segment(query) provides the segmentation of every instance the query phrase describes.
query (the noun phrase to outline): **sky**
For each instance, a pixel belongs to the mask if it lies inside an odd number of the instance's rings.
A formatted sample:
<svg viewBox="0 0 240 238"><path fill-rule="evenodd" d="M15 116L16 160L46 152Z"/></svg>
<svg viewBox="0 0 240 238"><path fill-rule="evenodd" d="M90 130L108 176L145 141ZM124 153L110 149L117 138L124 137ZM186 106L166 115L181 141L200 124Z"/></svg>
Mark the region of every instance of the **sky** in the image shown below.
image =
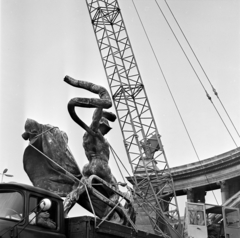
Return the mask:
<svg viewBox="0 0 240 238"><path fill-rule="evenodd" d="M42 124L50 124L58 127L68 134L70 148L80 168L87 162L82 146L82 138L84 131L76 123L72 121L67 111L67 102L74 97L93 97L92 93L72 87L63 82L64 75L68 75L74 78L93 82L109 89L87 8L85 0L1 0L1 70L0 93L0 172L7 168L13 178L4 177L4 182L14 181L31 184L23 168L22 160L24 151L28 144L21 136L24 131L24 125L27 118L33 119ZM155 58L155 54L177 104L200 159L203 160L236 148L235 144L223 124L218 114L222 117L237 145L240 146L240 139L213 93L210 85L185 41L163 0L158 0L159 5L164 13L201 80L201 84L196 76L163 17L155 0L134 0L135 4L147 34L147 37L131 0L119 0L119 4L150 103L165 150L168 162L170 167L196 162L198 159L187 135ZM240 44L240 2L236 0L167 0L168 4L207 74L238 131L240 131ZM128 166L128 162L118 122L110 124L113 129L106 137L124 164ZM82 109L77 109L80 118L88 124L91 124L92 109ZM111 169L120 182L122 179L112 156L110 162ZM213 100L218 113L207 98L202 83ZM150 40L154 53L151 48L148 39Z"/></svg>

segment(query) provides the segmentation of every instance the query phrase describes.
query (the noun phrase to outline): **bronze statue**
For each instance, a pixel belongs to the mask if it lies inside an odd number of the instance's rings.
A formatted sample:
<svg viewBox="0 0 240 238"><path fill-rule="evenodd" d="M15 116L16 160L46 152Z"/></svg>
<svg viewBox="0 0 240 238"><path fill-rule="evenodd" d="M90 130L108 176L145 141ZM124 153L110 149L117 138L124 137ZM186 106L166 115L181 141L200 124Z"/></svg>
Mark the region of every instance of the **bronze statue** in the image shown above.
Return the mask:
<svg viewBox="0 0 240 238"><path fill-rule="evenodd" d="M111 170L108 164L110 151L109 150L109 144L104 137L111 129L109 125L108 120L113 122L117 119L114 113L108 112L102 109L109 109L112 105L111 99L109 94L105 88L101 86L88 82L80 80L76 80L68 76L65 76L64 81L72 86L84 89L99 95L100 98L74 98L69 101L68 106L68 110L70 115L72 119L86 131L83 137L83 146L87 157L89 161L89 163L83 167L82 175L86 178L92 175L96 175L114 186L118 190L117 182L114 176L112 175ZM91 126L87 126L77 115L75 111L75 107L96 108L93 114ZM69 194L64 204L65 210L65 214L67 213L78 199L80 195L85 191L84 187L80 183L79 187ZM115 194L112 194L109 199L116 203L119 197Z"/></svg>
<svg viewBox="0 0 240 238"><path fill-rule="evenodd" d="M24 169L34 186L42 188L53 192L64 197L77 187L78 185L77 181L81 179L82 175L74 157L69 148L68 143L68 135L57 127L48 124L44 125L32 119L27 119L25 125L25 131L22 136L24 140L29 140L30 143L24 151L23 160Z"/></svg>
<svg viewBox="0 0 240 238"><path fill-rule="evenodd" d="M88 177L93 174L98 176L106 181L110 183L116 183L116 179L112 176L110 168L108 165L109 155L109 144L104 137L111 129L109 125L108 120L114 122L116 118L115 114L103 110L111 107L112 103L109 94L105 88L86 81L76 80L68 76L67 75L64 79L65 82L73 86L88 90L89 91L99 95L100 98L74 98L69 101L68 106L68 110L70 115L75 122L79 125L86 131L83 137L83 146L87 157L90 162L86 165L85 165L82 172L85 177ZM77 115L75 111L75 107L79 107L96 108L93 114L92 122L90 126L87 126Z"/></svg>
<svg viewBox="0 0 240 238"><path fill-rule="evenodd" d="M59 129L58 127L47 124L41 124L36 121L28 118L25 124L25 131L22 135L23 139L28 140L30 142L24 152L23 161L24 169L32 183L35 186L55 193L62 197L68 197L64 202L64 209L66 217L71 208L76 202L90 212L101 218L106 216L111 209L115 207L119 196L125 197L117 188L94 174L87 178L83 176L68 146L68 139L67 134ZM129 219L127 218L119 204L114 210L119 214L117 222L120 224L127 225ZM125 212L127 213L131 212L131 208ZM116 216L115 212L112 212L112 215ZM107 220L112 219L110 215ZM124 199L129 203L129 199ZM90 200L87 194L89 194Z"/></svg>
<svg viewBox="0 0 240 238"><path fill-rule="evenodd" d="M69 101L68 106L69 113L72 119L85 130L83 138L83 146L89 163L84 166L82 173L78 167L67 145L67 135L56 127L48 125L42 125L33 120L27 120L23 137L25 140L29 139L30 144L26 149L24 155L24 168L34 185L56 193L66 198L64 201L64 215L66 216L75 203L77 203L100 218L104 218L118 223L124 225L131 225L135 220L135 211L131 199L118 189L118 184L108 164L110 153L109 149L110 145L104 137L111 129L109 125L108 121L114 122L116 118L115 114L103 110L111 108L112 104L109 94L105 88L86 81L76 80L66 75L64 81L73 86L84 89L99 95L99 98L74 98ZM86 125L77 115L75 111L75 107L95 108L90 126ZM124 208L120 203L119 196L126 201Z"/></svg>

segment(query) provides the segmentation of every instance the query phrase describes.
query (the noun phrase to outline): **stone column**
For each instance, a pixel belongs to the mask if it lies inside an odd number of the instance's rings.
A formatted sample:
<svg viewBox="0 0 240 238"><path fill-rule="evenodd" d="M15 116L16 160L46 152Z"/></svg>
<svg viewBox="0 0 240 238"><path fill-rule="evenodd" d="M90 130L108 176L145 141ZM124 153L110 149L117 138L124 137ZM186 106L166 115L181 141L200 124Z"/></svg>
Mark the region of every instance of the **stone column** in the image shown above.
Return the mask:
<svg viewBox="0 0 240 238"><path fill-rule="evenodd" d="M221 193L222 205L228 198L228 188L225 180L221 181L220 181L216 184L219 184L221 189Z"/></svg>
<svg viewBox="0 0 240 238"><path fill-rule="evenodd" d="M206 196L205 186L201 187L198 187L193 189L194 197L194 202L196 203L200 202L201 203L205 203L205 194Z"/></svg>
<svg viewBox="0 0 240 238"><path fill-rule="evenodd" d="M187 190L187 201L190 202L194 202L194 195L193 190L194 189L190 188L185 189Z"/></svg>
<svg viewBox="0 0 240 238"><path fill-rule="evenodd" d="M205 191L205 187L200 187L198 188L188 188L186 189L187 195L187 201L190 202L199 203L197 202L205 203L205 197L206 193Z"/></svg>
<svg viewBox="0 0 240 238"><path fill-rule="evenodd" d="M236 177L231 179L230 179L226 181L227 193L227 198L225 199L228 199L238 192L239 190L240 192L240 177Z"/></svg>

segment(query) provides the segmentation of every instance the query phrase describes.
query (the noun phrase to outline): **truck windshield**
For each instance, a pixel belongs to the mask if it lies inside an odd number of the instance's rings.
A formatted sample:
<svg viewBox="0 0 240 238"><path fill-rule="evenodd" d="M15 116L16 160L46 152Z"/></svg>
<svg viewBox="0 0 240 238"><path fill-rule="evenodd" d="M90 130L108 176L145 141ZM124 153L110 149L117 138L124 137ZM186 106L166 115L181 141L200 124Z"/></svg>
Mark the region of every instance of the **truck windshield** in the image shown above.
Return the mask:
<svg viewBox="0 0 240 238"><path fill-rule="evenodd" d="M197 204L188 204L188 208L189 224L192 225L205 226L205 224L204 209L203 205Z"/></svg>
<svg viewBox="0 0 240 238"><path fill-rule="evenodd" d="M225 208L225 214L226 224L228 227L232 227L237 228L239 227L239 214L237 210L235 210L227 208L226 210Z"/></svg>
<svg viewBox="0 0 240 238"><path fill-rule="evenodd" d="M21 194L18 192L10 191L8 192L1 192L0 195L0 218L10 219L15 220L21 220L23 217L23 198Z"/></svg>

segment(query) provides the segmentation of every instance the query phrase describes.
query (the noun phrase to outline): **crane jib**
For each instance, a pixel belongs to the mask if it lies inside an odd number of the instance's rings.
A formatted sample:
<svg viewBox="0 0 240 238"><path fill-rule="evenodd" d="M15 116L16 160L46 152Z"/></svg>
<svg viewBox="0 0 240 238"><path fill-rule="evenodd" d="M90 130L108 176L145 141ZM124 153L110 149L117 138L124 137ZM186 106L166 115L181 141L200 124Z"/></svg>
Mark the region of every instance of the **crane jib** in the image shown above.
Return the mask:
<svg viewBox="0 0 240 238"><path fill-rule="evenodd" d="M172 228L173 223L180 222L180 218L173 181L167 160L146 92L125 26L119 5L117 0L86 0L89 13L100 53L119 122L121 128L127 155L133 173L133 177L129 179L133 184L138 196L135 202L145 211L147 215L155 233L168 237L174 233L176 237L180 237L177 231Z"/></svg>

